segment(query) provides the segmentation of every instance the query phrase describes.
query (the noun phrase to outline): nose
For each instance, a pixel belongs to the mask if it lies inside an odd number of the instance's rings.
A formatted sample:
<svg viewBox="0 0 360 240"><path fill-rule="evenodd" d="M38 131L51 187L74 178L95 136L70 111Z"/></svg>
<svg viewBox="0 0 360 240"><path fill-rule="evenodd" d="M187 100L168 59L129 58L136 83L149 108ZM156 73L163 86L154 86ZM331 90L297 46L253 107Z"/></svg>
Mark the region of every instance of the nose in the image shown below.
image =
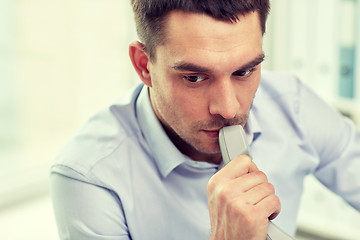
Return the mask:
<svg viewBox="0 0 360 240"><path fill-rule="evenodd" d="M240 107L240 104L238 100L237 95L236 89L233 84L230 78L225 80L221 80L216 84L214 84L210 98L209 110L210 114L215 115L219 115L226 119L233 119L236 115Z"/></svg>

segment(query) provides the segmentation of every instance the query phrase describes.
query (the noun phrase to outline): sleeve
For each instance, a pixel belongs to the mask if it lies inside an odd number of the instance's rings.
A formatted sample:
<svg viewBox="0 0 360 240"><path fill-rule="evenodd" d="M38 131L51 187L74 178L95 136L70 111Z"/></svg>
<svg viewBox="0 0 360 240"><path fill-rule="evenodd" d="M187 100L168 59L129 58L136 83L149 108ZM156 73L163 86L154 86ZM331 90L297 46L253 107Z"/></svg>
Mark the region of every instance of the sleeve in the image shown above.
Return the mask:
<svg viewBox="0 0 360 240"><path fill-rule="evenodd" d="M132 238L129 235L120 200L112 191L86 182L67 177L57 173L51 173L50 178L51 196L53 204L54 212L59 234L61 240L115 240L128 240Z"/></svg>
<svg viewBox="0 0 360 240"><path fill-rule="evenodd" d="M311 145L312 150L319 160L318 166L314 171L314 176L328 188L340 196L360 212L360 131L350 120L344 117L336 110L332 108L308 89L304 87L301 92L300 103L301 109L300 120L304 132Z"/></svg>

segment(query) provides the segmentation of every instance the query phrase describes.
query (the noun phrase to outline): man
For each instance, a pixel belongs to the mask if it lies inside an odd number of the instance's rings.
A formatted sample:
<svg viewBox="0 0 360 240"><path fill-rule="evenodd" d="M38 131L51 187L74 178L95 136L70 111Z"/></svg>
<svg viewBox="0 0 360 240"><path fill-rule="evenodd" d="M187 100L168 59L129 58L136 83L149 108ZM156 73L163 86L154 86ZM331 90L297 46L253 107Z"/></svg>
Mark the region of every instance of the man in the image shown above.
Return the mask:
<svg viewBox="0 0 360 240"><path fill-rule="evenodd" d="M265 239L269 219L273 219L283 230L294 235L304 176L312 173L332 190L340 195L360 211L360 176L355 169L360 169L360 134L351 122L344 119L320 100L291 75L270 73L261 74L261 63L264 58L262 42L269 5L268 1L250 0L226 1L132 0L138 32L141 41L130 44L129 54L134 67L143 83L106 110L95 115L68 143L57 158L52 168L51 183L55 214L61 239L252 239ZM223 167L218 140L219 131L223 126L239 124L245 128L254 160L244 155L236 158Z"/></svg>

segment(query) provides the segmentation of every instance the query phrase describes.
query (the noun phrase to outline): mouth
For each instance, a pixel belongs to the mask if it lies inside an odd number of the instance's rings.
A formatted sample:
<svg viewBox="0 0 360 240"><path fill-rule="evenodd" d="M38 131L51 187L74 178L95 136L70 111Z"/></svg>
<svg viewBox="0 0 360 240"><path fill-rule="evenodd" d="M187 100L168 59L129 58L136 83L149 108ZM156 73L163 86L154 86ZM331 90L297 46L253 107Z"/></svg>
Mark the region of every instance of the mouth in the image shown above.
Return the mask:
<svg viewBox="0 0 360 240"><path fill-rule="evenodd" d="M219 128L208 129L204 129L202 130L209 138L218 139L219 135L219 133L222 127L217 127ZM243 124L241 123L236 123L238 124L233 124L226 125L224 126L238 125L242 125L243 127Z"/></svg>
<svg viewBox="0 0 360 240"><path fill-rule="evenodd" d="M215 129L203 130L204 133L210 138L214 138L214 139L219 137L219 132L221 128L219 128Z"/></svg>

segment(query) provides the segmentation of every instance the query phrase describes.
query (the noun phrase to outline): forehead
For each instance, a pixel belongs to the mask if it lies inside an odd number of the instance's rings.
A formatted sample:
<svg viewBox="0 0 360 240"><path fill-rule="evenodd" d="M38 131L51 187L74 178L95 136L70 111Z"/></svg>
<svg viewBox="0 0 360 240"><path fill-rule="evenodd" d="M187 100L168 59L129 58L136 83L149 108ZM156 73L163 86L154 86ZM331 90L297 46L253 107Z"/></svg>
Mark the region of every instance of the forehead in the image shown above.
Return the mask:
<svg viewBox="0 0 360 240"><path fill-rule="evenodd" d="M170 53L167 57L191 58L193 57L198 59L202 57L208 60L209 57L228 60L232 58L237 58L248 55L257 56L262 53L262 32L259 17L256 12L243 15L239 15L239 21L234 23L215 19L205 14L190 13L179 11L173 11L168 16L165 25L165 44L158 47L160 51L156 52Z"/></svg>

